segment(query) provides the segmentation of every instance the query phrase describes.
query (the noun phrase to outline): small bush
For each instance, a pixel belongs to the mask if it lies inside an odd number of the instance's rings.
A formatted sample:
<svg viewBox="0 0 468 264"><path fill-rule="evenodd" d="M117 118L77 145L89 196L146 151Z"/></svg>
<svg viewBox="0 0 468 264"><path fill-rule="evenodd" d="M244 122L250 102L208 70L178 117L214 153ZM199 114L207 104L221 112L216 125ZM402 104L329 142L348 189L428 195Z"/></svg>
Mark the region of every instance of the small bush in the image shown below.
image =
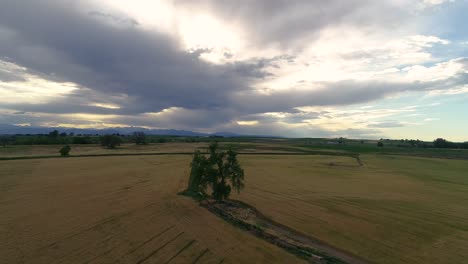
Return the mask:
<svg viewBox="0 0 468 264"><path fill-rule="evenodd" d="M70 150L71 152L71 147L69 145L65 145L67 146L62 147L59 151L62 157L64 157L69 156Z"/></svg>

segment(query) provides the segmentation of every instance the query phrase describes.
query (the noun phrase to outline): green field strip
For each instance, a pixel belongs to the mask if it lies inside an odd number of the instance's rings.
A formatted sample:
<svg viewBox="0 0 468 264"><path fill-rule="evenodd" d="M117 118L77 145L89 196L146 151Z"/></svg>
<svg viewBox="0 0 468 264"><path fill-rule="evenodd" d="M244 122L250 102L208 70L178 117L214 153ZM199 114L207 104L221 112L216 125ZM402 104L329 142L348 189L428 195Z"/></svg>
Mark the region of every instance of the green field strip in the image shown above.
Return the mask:
<svg viewBox="0 0 468 264"><path fill-rule="evenodd" d="M122 153L100 154L89 154L75 155L71 155L67 157L63 157L56 155L30 156L1 157L0 156L0 161L13 160L18 160L41 159L50 159L54 158L61 159L73 158L88 157L108 157L131 156L155 156L178 155L193 155L193 152L167 152L163 153L157 152L159 153ZM238 152L239 155L251 155L260 156L265 155L288 156L314 155L337 156L342 156L356 158L355 154L344 153L340 153L321 151L311 151L309 152L298 152L294 153L292 152L288 153L276 152L257 152L259 153L251 152ZM209 154L207 153L201 153L204 154Z"/></svg>

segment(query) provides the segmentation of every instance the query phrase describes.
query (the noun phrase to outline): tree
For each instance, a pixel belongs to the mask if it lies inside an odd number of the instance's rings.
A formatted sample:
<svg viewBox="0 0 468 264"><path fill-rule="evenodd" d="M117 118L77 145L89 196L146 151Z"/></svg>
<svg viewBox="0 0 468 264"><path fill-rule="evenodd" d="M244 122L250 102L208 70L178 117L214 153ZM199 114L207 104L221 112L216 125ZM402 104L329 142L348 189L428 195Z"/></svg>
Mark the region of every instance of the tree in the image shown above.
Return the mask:
<svg viewBox="0 0 468 264"><path fill-rule="evenodd" d="M93 143L91 137L87 136L74 136L72 140L72 144L91 144Z"/></svg>
<svg viewBox="0 0 468 264"><path fill-rule="evenodd" d="M446 140L442 138L437 138L433 143L435 148L447 148L449 144L450 143Z"/></svg>
<svg viewBox="0 0 468 264"><path fill-rule="evenodd" d="M69 145L65 145L67 146L62 147L59 151L61 155L61 156L66 157L64 156L69 156L69 152L71 151L71 147Z"/></svg>
<svg viewBox="0 0 468 264"><path fill-rule="evenodd" d="M100 139L101 145L110 149L114 149L116 146L120 146L121 142L122 144L122 140L119 136L113 135L103 135L105 136L101 136Z"/></svg>
<svg viewBox="0 0 468 264"><path fill-rule="evenodd" d="M55 130L51 132L49 132L48 136L49 134L49 137L53 138L57 138L59 135L59 131Z"/></svg>
<svg viewBox="0 0 468 264"><path fill-rule="evenodd" d="M0 136L0 143L5 149L7 145L7 144L11 144L12 139L11 138L11 137L4 135L6 136Z"/></svg>
<svg viewBox="0 0 468 264"><path fill-rule="evenodd" d="M378 147L383 147L384 145L382 141L379 141L377 144Z"/></svg>
<svg viewBox="0 0 468 264"><path fill-rule="evenodd" d="M197 195L199 194L206 195L205 191L208 183L206 175L208 174L209 164L208 160L201 152L197 150L194 154L192 161L190 165L191 169L188 186L187 192L193 195Z"/></svg>
<svg viewBox="0 0 468 264"><path fill-rule="evenodd" d="M205 157L201 152L196 151L190 165L191 169L188 188L185 192L192 195L201 195L205 196L209 186L212 191L212 197L219 201L228 199L233 188L239 193L244 186L243 180L244 178L244 171L241 167L237 159L237 153L231 149L226 152L218 151L218 145L216 142L209 145L209 158Z"/></svg>
<svg viewBox="0 0 468 264"><path fill-rule="evenodd" d="M134 132L133 135L133 139L135 143L135 144L139 145L143 144L147 144L146 137L145 133L143 132Z"/></svg>

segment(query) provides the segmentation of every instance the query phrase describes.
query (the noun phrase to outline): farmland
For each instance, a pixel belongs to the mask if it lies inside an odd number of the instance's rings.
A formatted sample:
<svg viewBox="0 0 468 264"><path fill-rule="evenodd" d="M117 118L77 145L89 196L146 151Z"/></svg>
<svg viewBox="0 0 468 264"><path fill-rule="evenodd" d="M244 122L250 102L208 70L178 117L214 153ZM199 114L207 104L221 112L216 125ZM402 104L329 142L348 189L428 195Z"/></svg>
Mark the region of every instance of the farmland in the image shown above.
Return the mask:
<svg viewBox="0 0 468 264"><path fill-rule="evenodd" d="M468 206L468 162L448 160L393 156L364 155L363 159L366 165L361 167L356 165L354 159L323 156L295 156L283 157L260 156L250 157L244 161L251 175L245 191L237 198L251 204L274 220L373 262L378 263L464 263L468 255ZM328 165L333 160L334 165Z"/></svg>
<svg viewBox="0 0 468 264"><path fill-rule="evenodd" d="M0 263L77 263L167 263L191 263L195 262L204 263L236 263L249 261L260 262L278 261L291 263L298 260L294 256L268 243L246 234L199 207L192 200L175 194L185 182L189 156L167 156L142 157L114 157L30 160L26 161L5 161L0 164L1 207L0 224Z"/></svg>
<svg viewBox="0 0 468 264"><path fill-rule="evenodd" d="M243 263L247 262L282 263L301 263L301 259L218 218L189 198L176 194L185 187L189 171L190 155L103 156L0 161L0 263L24 262L33 263L82 262L93 263ZM240 160L246 172L245 190L231 197L252 205L271 219L333 247L360 257L372 263L463 263L468 257L468 184L468 161L464 160L465 151L417 150L411 156L403 155L405 150L386 148L387 153L369 146L367 152L352 146L340 147L279 141L274 142L235 143L241 153ZM159 145L137 146L124 146L114 151L121 153L190 152L207 144L202 143L171 143ZM57 155L57 146L13 146L8 149L10 157L42 155ZM76 153L106 154L110 151L94 146L72 147ZM346 153L359 153L362 165ZM448 155L451 159L432 158L437 156ZM313 152L328 151L330 155ZM264 154L276 151L277 155Z"/></svg>

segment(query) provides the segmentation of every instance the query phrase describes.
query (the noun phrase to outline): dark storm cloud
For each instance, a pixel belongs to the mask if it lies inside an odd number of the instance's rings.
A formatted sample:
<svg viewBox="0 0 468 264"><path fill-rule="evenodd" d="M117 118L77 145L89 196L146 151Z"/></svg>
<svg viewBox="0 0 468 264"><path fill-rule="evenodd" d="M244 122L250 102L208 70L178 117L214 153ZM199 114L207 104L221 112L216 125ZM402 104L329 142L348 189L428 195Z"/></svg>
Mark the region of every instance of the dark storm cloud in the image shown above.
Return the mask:
<svg viewBox="0 0 468 264"><path fill-rule="evenodd" d="M114 15L112 14L96 11L92 11L88 13L89 15L104 19L112 21L116 23L125 25L130 26L137 26L140 24L135 19L119 16Z"/></svg>
<svg viewBox="0 0 468 264"><path fill-rule="evenodd" d="M115 94L125 94L137 98L138 104L125 107L133 112L157 111L166 108L176 106L191 108L214 108L226 105L227 95L233 91L239 91L248 87L248 82L253 78L262 78L268 74L262 71L263 64L256 62L241 63L218 66L203 62L197 56L180 50L177 41L164 34L144 32L133 25L129 27L117 27L99 19L95 19L96 15L88 15L93 11L83 12L77 7L74 1L11 1L3 3L0 12L0 24L10 32L10 36L0 47L0 55L7 56L20 65L42 73L50 79L74 82L102 93Z"/></svg>

